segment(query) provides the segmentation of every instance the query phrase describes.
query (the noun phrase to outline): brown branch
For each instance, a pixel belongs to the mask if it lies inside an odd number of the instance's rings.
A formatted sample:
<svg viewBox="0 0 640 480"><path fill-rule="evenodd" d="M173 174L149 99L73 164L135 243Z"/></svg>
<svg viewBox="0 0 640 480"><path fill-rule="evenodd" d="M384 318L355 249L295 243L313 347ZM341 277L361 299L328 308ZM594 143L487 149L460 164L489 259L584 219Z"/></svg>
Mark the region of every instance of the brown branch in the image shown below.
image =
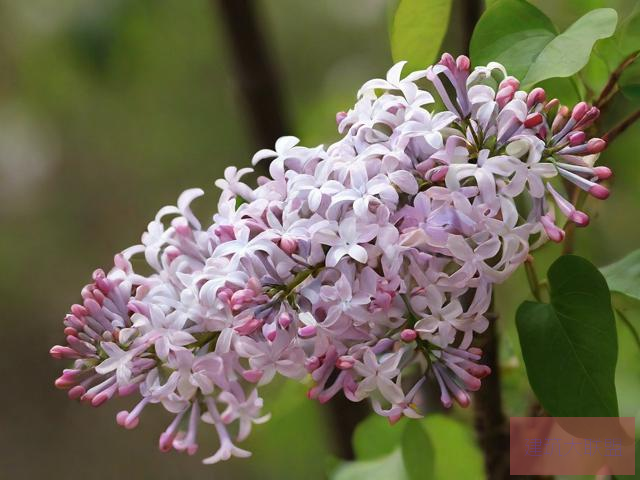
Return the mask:
<svg viewBox="0 0 640 480"><path fill-rule="evenodd" d="M635 122L640 119L640 110L637 110L626 118L616 125L602 136L605 141L610 144L615 138L626 130Z"/></svg>
<svg viewBox="0 0 640 480"><path fill-rule="evenodd" d="M477 338L477 345L483 350L483 363L491 368L492 373L483 380L481 389L474 394L473 403L476 435L484 456L486 476L488 480L501 480L509 478L509 430L506 418L503 412L501 390L501 375L499 367L498 354L499 339L497 329L497 315L488 313L489 326L485 332Z"/></svg>
<svg viewBox="0 0 640 480"><path fill-rule="evenodd" d="M463 0L460 9L462 16L462 35L463 47L465 54L469 55L469 46L475 26L482 13L484 1L480 0Z"/></svg>
<svg viewBox="0 0 640 480"><path fill-rule="evenodd" d="M611 75L607 83L603 89L600 95L594 104L596 107L600 108L610 100L614 94L619 80L624 70L634 62L640 54L640 51L636 51L625 58Z"/></svg>
<svg viewBox="0 0 640 480"><path fill-rule="evenodd" d="M284 106L283 97L276 69L268 53L267 43L261 30L254 0L211 0L211 4L220 14L228 40L230 54L235 70L234 78L243 104L254 142L258 148L271 147L277 138L290 132ZM353 459L351 439L355 426L369 414L368 404L351 402L338 394L329 404L330 422L333 428L335 453L343 458ZM262 162L262 172L266 167L266 163Z"/></svg>
<svg viewBox="0 0 640 480"><path fill-rule="evenodd" d="M286 117L282 94L276 69L270 57L264 35L260 26L254 0L212 0L212 5L219 11L224 28L228 37L228 44L235 71L234 79L240 96L246 111L246 115L256 146L260 148L272 147L276 139L290 131Z"/></svg>
<svg viewBox="0 0 640 480"><path fill-rule="evenodd" d="M477 344L483 351L483 362L491 368L492 373L483 380L481 389L474 394L473 402L474 414L474 424L479 445L483 452L487 480L501 480L509 478L509 430L506 417L503 410L501 390L501 377L498 358L499 348L499 338L496 324L499 317L493 312L493 301L488 315L489 325L486 331L477 338ZM475 0L465 0L463 4L463 39L467 53L473 31L482 11L482 2Z"/></svg>

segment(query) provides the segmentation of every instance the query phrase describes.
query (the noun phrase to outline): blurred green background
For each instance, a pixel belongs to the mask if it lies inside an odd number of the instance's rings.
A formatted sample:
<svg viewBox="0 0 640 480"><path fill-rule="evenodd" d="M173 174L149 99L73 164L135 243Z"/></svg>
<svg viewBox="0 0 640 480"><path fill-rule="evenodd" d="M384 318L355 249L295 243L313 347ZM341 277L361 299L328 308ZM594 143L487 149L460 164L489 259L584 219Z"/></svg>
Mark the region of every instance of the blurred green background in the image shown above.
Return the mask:
<svg viewBox="0 0 640 480"><path fill-rule="evenodd" d="M117 400L97 409L74 403L52 385L63 365L48 358L48 347L62 340L62 318L95 267L110 267L113 253L135 243L160 206L174 202L181 190L199 185L212 195L201 203L201 211L212 212L218 196L212 184L227 165L248 166L253 151L270 145L258 145L250 134L229 47L215 1L125 0L0 0L0 301L2 305L0 416L0 479L54 478L118 478L318 479L324 476L326 456L335 449L327 410L306 399L304 386L280 383L267 389L267 408L274 416L267 425L257 426L247 446L255 454L250 460L235 460L208 468L198 461L216 448L214 433L205 431L196 457L157 452L157 436L170 418L157 409L148 409L138 429L126 432L115 424L115 412L130 405L131 399ZM282 85L286 112L293 131L305 144L330 143L336 139L334 113L351 105L358 87L369 78L383 76L390 64L387 27L392 0L257 1L259 20ZM638 247L640 236L640 127L639 123L622 136L602 159L616 171L612 197L599 205L589 203L590 212L598 211L587 232L578 232L578 252L601 266ZM508 414L522 414L531 399L513 328L513 310L528 295L523 274L498 290ZM619 326L621 345L618 388L622 415L638 415L640 358L623 326ZM562 29L587 10L606 5L627 13L635 1L533 0ZM462 54L463 3L476 0L457 1L443 50ZM612 112L626 108L615 104Z"/></svg>

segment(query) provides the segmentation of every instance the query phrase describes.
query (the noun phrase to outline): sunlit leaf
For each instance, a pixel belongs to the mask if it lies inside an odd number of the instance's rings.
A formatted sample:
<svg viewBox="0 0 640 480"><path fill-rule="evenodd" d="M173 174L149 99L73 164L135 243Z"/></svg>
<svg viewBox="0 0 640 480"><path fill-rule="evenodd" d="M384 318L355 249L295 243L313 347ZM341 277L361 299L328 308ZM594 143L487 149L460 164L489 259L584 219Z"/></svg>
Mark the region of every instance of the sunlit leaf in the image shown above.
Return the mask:
<svg viewBox="0 0 640 480"><path fill-rule="evenodd" d="M482 65L493 61L503 64L507 69L508 73L521 79L525 77L530 67L544 47L555 37L557 32L551 20L537 8L522 0L499 0L492 3L479 20L473 33L470 46L471 59L475 65Z"/></svg>
<svg viewBox="0 0 640 480"><path fill-rule="evenodd" d="M452 0L400 0L394 18L391 31L391 50L394 61L408 60L408 70L414 70L423 69L433 62L439 51L448 27Z"/></svg>
<svg viewBox="0 0 640 480"><path fill-rule="evenodd" d="M392 427L384 417L373 415L363 421L356 430L353 441L358 462L346 462L335 470L331 480L340 480L360 478L377 479L377 468L384 474L388 472L387 468L400 468L388 478L412 480L426 478L440 480L448 480L452 478L483 478L483 460L479 449L475 441L471 426L440 414L430 414L421 420L403 419ZM451 461L452 450L465 461ZM396 454L403 462L398 467ZM359 478L353 475L366 475Z"/></svg>
<svg viewBox="0 0 640 480"><path fill-rule="evenodd" d="M399 446L390 454L373 460L349 462L346 462L334 470L331 480L387 480L391 479L404 480L409 480L404 469L402 454Z"/></svg>
<svg viewBox="0 0 640 480"><path fill-rule="evenodd" d="M615 32L618 17L615 9L605 8L591 11L579 19L564 32L555 38L539 53L529 69L523 81L524 85L532 85L544 79L558 77L568 77L580 71L588 62L593 46L597 40L609 37Z"/></svg>
<svg viewBox="0 0 640 480"><path fill-rule="evenodd" d="M544 408L553 416L618 416L618 407L614 379L618 351L616 329L609 291L605 279L595 266L581 257L566 255L555 261L548 273L551 303L524 302L517 311L516 320L522 351L530 384Z"/></svg>
<svg viewBox="0 0 640 480"><path fill-rule="evenodd" d="M404 428L404 424L405 420L394 425L390 425L387 418L377 415L371 415L357 425L352 438L353 448L357 459L362 460L374 459L389 454L400 444Z"/></svg>
<svg viewBox="0 0 640 480"><path fill-rule="evenodd" d="M418 421L408 421L402 436L402 456L406 473L410 480L421 480L427 478L433 478L435 463L435 455L433 443L423 427Z"/></svg>
<svg viewBox="0 0 640 480"><path fill-rule="evenodd" d="M437 414L432 414L423 419L422 423L433 442L435 453L435 474L433 478L437 480L464 479L476 479L485 478L483 459L481 453L474 437L474 433L470 424L457 421L448 416ZM455 451L455 457L450 453Z"/></svg>
<svg viewBox="0 0 640 480"><path fill-rule="evenodd" d="M529 86L550 78L569 77L581 70L587 63L595 41L614 35L617 19L617 12L609 8L593 10L579 19L563 33L558 35L553 23L544 13L524 0L498 0L490 6L480 19L473 34L470 49L473 63L480 64L496 61L503 64L509 73L522 80L523 85Z"/></svg>

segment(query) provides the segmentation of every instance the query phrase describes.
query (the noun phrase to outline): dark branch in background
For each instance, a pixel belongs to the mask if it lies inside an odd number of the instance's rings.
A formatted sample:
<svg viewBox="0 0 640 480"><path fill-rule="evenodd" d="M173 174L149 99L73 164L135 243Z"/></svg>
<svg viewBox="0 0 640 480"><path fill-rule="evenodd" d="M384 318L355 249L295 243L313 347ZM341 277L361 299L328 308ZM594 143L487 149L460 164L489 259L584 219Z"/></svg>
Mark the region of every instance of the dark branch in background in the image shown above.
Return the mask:
<svg viewBox="0 0 640 480"><path fill-rule="evenodd" d="M277 72L269 53L263 32L260 25L254 0L211 0L214 7L219 13L228 39L227 43L235 70L234 80L246 112L247 121L250 125L251 133L257 148L272 148L276 139L290 132L286 116L282 93Z"/></svg>
<svg viewBox="0 0 640 480"><path fill-rule="evenodd" d="M634 123L640 119L640 110L633 113L616 125L610 130L601 137L610 144L616 137L622 133Z"/></svg>
<svg viewBox="0 0 640 480"><path fill-rule="evenodd" d="M469 46L475 26L483 11L484 4L483 0L462 0L462 39L464 51L466 55L469 55Z"/></svg>
<svg viewBox="0 0 640 480"><path fill-rule="evenodd" d="M483 363L490 367L493 372L483 380L481 389L474 394L473 400L475 429L484 457L487 480L501 480L509 478L509 430L506 418L503 412L502 404L499 360L497 323L498 317L490 312L487 316L490 325L485 332L478 337L477 344L483 351Z"/></svg>
<svg viewBox="0 0 640 480"><path fill-rule="evenodd" d="M474 394L472 403L474 411L474 424L479 444L483 452L487 480L501 480L509 478L509 431L507 421L503 409L501 391L501 377L499 361L499 340L497 324L498 317L493 311L493 303L487 315L489 326L485 332L477 338L477 346L483 350L483 363L491 368L491 374L483 380L481 389ZM469 49L469 44L476 24L482 12L483 4L482 0L464 0L462 10L462 37L465 42L466 53Z"/></svg>
<svg viewBox="0 0 640 480"><path fill-rule="evenodd" d="M272 148L275 141L280 137L290 132L281 87L275 66L271 59L256 11L256 2L252 0L211 0L212 6L219 12L228 40L228 46L235 71L234 80L243 104L256 148ZM351 439L355 426L369 414L369 408L364 402L354 403L337 394L328 404L331 417L330 422L334 433L335 453L343 458L353 459ZM261 162L261 174L266 170L266 162Z"/></svg>
<svg viewBox="0 0 640 480"><path fill-rule="evenodd" d="M608 103L611 98L616 92L618 88L618 81L625 69L631 65L636 60L640 54L640 51L633 53L624 59L621 63L611 75L607 83L598 98L594 104L596 107L601 108Z"/></svg>

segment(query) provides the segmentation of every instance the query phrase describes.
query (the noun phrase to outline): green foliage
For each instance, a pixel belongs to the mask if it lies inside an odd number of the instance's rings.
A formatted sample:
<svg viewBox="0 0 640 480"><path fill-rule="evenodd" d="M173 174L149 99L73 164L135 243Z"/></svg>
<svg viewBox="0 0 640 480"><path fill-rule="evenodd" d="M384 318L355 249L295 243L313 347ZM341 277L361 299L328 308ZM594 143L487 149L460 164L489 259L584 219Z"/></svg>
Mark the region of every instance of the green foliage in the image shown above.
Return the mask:
<svg viewBox="0 0 640 480"><path fill-rule="evenodd" d="M335 470L329 478L336 480L391 478L405 480L465 478L483 478L483 462L469 425L463 424L447 416L433 414L421 420L402 419L394 426L389 425L387 419L374 414L361 423L354 433L353 443L357 461L344 463ZM450 454L454 450L465 462L451 461ZM388 473L394 468L393 474Z"/></svg>
<svg viewBox="0 0 640 480"><path fill-rule="evenodd" d="M640 62L637 60L626 69L621 76L619 81L619 85L624 95L630 100L636 102L640 101Z"/></svg>
<svg viewBox="0 0 640 480"><path fill-rule="evenodd" d="M564 32L553 39L537 56L527 73L523 81L523 85L532 85L549 78L562 77L568 77L580 71L588 62L593 46L597 40L610 37L615 32L617 21L617 14L615 10L608 8L591 11L579 19Z"/></svg>
<svg viewBox="0 0 640 480"><path fill-rule="evenodd" d="M516 314L516 321L523 356L530 384L544 408L553 416L618 416L618 406L614 380L618 348L615 324L607 283L596 267L579 256L567 255L561 257L553 263L548 272L550 291L550 304L526 301L520 306Z"/></svg>
<svg viewBox="0 0 640 480"><path fill-rule="evenodd" d="M407 475L410 480L421 480L425 478L433 478L435 467L435 456L434 447L429 436L419 422L413 421L409 421L404 430L402 437L402 454L403 462Z"/></svg>
<svg viewBox="0 0 640 480"><path fill-rule="evenodd" d="M605 278L612 294L624 296L631 304L635 303L640 308L640 250L636 250L615 263L601 269L601 271Z"/></svg>
<svg viewBox="0 0 640 480"><path fill-rule="evenodd" d="M386 480L390 479L409 480L404 468L401 449L398 447L391 453L373 460L346 462L335 470L331 476L331 480Z"/></svg>
<svg viewBox="0 0 640 480"><path fill-rule="evenodd" d="M638 3L632 12L624 21L619 28L619 32L616 36L618 40L618 47L622 55L628 55L639 50L640 50L640 3Z"/></svg>
<svg viewBox="0 0 640 480"><path fill-rule="evenodd" d="M464 479L473 479L484 478L484 466L481 453L476 443L470 424L464 424L447 416L434 414L427 417L422 422L431 438L435 440L434 444L435 454L435 480ZM456 453L452 459L452 452Z"/></svg>
<svg viewBox="0 0 640 480"><path fill-rule="evenodd" d="M452 0L400 0L393 21L391 32L391 48L394 61L407 60L409 70L423 69L434 61L439 51L448 27Z"/></svg>
<svg viewBox="0 0 640 480"><path fill-rule="evenodd" d="M559 34L550 19L541 11L524 0L499 0L493 2L478 22L471 41L470 50L472 59L476 65L496 61L504 65L509 73L522 80L523 86L528 87L547 79L571 77L583 68L588 62L595 41L614 35L618 14L612 9L607 8L594 10L581 17L563 33Z"/></svg>
<svg viewBox="0 0 640 480"><path fill-rule="evenodd" d="M636 250L615 263L601 269L611 292L611 299L614 307L619 317L623 320L626 325L624 328L628 328L635 339L638 347L640 344L640 336L636 327L640 324L640 250Z"/></svg>
<svg viewBox="0 0 640 480"><path fill-rule="evenodd" d="M387 419L378 415L371 415L363 421L359 423L354 432L352 440L354 450L356 457L360 460L366 460L378 458L393 451L395 447L399 445L403 434L403 424L390 425Z"/></svg>
<svg viewBox="0 0 640 480"><path fill-rule="evenodd" d="M536 57L557 34L555 27L549 18L541 11L527 2L520 0L498 0L489 7L479 20L473 33L470 45L470 55L474 64L486 64L493 61L503 64L509 73L521 79L525 77Z"/></svg>
<svg viewBox="0 0 640 480"><path fill-rule="evenodd" d="M585 81L595 90L599 90L603 87L613 71L617 69L621 63L634 53L640 51L640 4L637 4L634 10L628 15L624 15L615 34L609 38L599 41L594 48L594 52L585 71ZM619 80L618 84L625 97L635 102L640 101L639 83L640 75L640 62L636 62L628 67Z"/></svg>

